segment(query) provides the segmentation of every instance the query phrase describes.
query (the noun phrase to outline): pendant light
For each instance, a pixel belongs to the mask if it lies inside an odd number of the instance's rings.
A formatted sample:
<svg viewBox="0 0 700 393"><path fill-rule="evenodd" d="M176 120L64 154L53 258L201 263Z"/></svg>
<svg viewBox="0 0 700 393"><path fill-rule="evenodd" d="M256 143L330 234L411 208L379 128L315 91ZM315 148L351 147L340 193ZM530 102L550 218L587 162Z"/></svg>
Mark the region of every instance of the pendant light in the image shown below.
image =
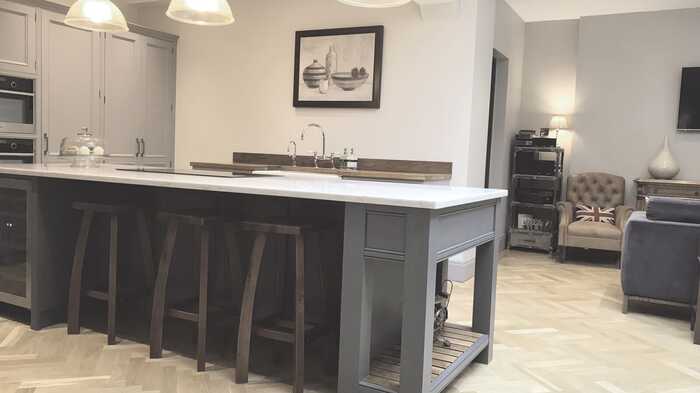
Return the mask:
<svg viewBox="0 0 700 393"><path fill-rule="evenodd" d="M185 23L206 26L219 26L232 24L235 20L227 0L172 0L166 12L167 16L174 20Z"/></svg>
<svg viewBox="0 0 700 393"><path fill-rule="evenodd" d="M70 26L96 31L105 32L124 32L129 31L126 21L123 14L116 5L109 0L77 0L70 8L65 18L64 23Z"/></svg>
<svg viewBox="0 0 700 393"><path fill-rule="evenodd" d="M413 0L337 0L340 2L347 5L359 7L370 8L386 8L402 6L412 1Z"/></svg>

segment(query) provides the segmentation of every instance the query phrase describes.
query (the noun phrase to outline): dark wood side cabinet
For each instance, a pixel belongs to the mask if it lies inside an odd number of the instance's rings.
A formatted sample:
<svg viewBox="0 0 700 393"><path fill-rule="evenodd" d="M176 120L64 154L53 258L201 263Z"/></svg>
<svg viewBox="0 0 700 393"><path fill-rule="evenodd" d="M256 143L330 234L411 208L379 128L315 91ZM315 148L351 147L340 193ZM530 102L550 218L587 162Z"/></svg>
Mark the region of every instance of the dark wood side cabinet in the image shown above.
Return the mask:
<svg viewBox="0 0 700 393"><path fill-rule="evenodd" d="M700 182L676 180L642 179L635 179L636 189L636 210L646 210L646 198L650 196L660 196L685 198L700 199Z"/></svg>

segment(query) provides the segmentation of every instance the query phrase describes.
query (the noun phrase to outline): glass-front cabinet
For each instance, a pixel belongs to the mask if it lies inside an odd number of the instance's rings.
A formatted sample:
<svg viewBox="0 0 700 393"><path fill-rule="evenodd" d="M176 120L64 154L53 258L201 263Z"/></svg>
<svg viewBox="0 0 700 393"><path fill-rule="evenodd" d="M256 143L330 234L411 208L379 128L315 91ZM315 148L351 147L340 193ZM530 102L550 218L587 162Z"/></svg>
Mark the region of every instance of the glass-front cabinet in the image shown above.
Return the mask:
<svg viewBox="0 0 700 393"><path fill-rule="evenodd" d="M0 301L22 307L29 307L29 249L29 193L31 189L31 182L26 180L6 179L0 179Z"/></svg>

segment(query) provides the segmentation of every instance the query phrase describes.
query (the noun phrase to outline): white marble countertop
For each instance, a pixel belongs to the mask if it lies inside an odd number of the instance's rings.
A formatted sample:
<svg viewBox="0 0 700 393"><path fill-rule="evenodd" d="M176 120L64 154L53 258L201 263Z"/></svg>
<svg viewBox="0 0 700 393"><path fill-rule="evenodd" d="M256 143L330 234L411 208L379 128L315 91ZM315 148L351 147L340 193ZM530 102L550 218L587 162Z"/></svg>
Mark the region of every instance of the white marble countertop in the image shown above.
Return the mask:
<svg viewBox="0 0 700 393"><path fill-rule="evenodd" d="M503 198L509 193L505 190L490 189L369 181L343 180L335 176L286 176L282 174L260 177L227 178L140 172L118 171L116 166L107 165L92 169L72 168L66 164L0 164L0 174L89 181L159 187L285 197L416 208L438 209Z"/></svg>

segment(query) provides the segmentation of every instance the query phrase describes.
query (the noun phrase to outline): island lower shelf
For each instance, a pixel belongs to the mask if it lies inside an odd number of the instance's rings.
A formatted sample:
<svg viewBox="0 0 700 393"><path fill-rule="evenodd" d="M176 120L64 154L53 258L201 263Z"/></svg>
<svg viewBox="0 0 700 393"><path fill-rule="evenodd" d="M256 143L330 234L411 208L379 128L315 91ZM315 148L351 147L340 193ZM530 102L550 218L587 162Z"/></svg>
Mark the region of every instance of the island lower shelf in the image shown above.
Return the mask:
<svg viewBox="0 0 700 393"><path fill-rule="evenodd" d="M490 336L474 332L470 327L448 323L442 335L451 343L449 347L434 343L432 354L432 380L433 391L438 391L456 377L460 371L470 364L488 345ZM399 344L386 349L371 360L369 374L364 380L362 384L379 392L394 393L400 392L401 351Z"/></svg>

